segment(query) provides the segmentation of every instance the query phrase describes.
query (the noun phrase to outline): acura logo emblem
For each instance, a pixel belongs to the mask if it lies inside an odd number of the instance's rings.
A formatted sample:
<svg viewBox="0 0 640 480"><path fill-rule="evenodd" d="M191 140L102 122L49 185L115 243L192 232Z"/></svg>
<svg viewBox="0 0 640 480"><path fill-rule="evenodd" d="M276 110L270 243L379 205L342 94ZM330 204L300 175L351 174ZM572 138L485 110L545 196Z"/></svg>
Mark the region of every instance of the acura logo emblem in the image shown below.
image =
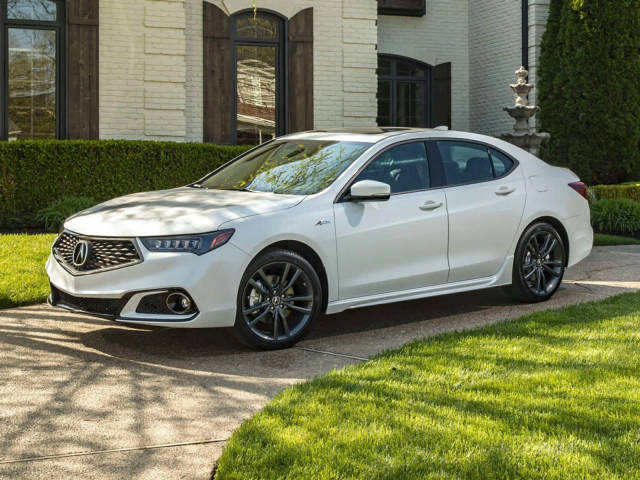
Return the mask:
<svg viewBox="0 0 640 480"><path fill-rule="evenodd" d="M91 247L90 243L84 240L80 240L76 245L74 249L72 261L73 265L77 267L81 267L85 265L90 255Z"/></svg>

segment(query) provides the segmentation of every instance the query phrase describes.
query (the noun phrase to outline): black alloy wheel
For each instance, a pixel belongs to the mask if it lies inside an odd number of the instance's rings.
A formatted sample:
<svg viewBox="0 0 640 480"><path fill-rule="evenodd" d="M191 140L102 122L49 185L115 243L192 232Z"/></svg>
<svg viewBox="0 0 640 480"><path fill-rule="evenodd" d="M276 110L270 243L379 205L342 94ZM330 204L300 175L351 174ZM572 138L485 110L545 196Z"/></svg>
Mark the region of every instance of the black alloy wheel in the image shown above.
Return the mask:
<svg viewBox="0 0 640 480"><path fill-rule="evenodd" d="M548 300L558 289L562 281L566 264L566 250L562 238L556 229L548 223L541 222L533 225L527 229L519 241L514 260L512 292L519 300L526 302L536 302Z"/></svg>
<svg viewBox="0 0 640 480"><path fill-rule="evenodd" d="M322 301L320 281L313 267L302 257L295 252L284 250L274 250L260 256L248 267L240 286L237 306L238 310L235 325L235 331L242 342L253 348L270 349L286 348L300 340L318 314Z"/></svg>

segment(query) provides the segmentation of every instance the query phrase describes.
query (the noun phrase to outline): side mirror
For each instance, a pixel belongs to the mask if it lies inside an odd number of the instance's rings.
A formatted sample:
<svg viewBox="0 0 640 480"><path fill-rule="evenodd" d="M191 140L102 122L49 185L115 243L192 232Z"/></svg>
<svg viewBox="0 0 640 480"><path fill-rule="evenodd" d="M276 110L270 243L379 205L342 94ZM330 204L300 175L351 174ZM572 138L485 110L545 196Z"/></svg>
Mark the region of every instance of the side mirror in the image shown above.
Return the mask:
<svg viewBox="0 0 640 480"><path fill-rule="evenodd" d="M372 180L363 180L357 182L350 187L350 199L354 201L378 201L389 200L391 193L391 188L389 184Z"/></svg>

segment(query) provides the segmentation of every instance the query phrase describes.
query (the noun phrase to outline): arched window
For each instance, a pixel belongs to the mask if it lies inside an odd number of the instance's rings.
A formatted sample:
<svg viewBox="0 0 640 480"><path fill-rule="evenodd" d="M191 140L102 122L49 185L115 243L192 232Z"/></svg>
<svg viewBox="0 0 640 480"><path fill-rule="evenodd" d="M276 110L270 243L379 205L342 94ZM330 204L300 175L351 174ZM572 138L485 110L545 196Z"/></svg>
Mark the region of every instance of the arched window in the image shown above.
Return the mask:
<svg viewBox="0 0 640 480"><path fill-rule="evenodd" d="M431 109L432 67L421 62L398 56L380 54L378 58L378 125L383 126L425 127L431 126Z"/></svg>
<svg viewBox="0 0 640 480"><path fill-rule="evenodd" d="M9 0L0 2L0 88L2 111L0 118L0 138L9 140L60 138L65 136L64 107L64 73L63 62L65 31L64 2L51 0Z"/></svg>
<svg viewBox="0 0 640 480"><path fill-rule="evenodd" d="M234 90L236 94L235 105L235 144L260 144L286 132L284 117L284 98L283 79L285 55L284 34L284 20L277 15L262 11L255 13L251 10L238 13L232 17L231 37L232 43Z"/></svg>

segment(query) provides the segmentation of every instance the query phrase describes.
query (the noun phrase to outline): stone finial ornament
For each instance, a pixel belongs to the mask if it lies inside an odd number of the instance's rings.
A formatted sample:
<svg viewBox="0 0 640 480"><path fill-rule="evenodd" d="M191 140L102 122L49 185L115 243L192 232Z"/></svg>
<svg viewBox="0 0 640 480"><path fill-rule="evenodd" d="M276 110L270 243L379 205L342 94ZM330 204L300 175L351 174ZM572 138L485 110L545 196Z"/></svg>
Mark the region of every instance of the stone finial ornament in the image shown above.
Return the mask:
<svg viewBox="0 0 640 480"><path fill-rule="evenodd" d="M540 109L538 106L528 104L528 96L530 92L535 86L526 82L529 73L524 67L520 67L515 73L517 79L516 83L509 85L515 95L515 102L514 106L503 108L511 117L515 119L514 132L502 135L501 138L517 146L526 150L534 155L538 155L541 143L551 137L548 133L538 133L536 129L529 126L529 119L534 117Z"/></svg>

